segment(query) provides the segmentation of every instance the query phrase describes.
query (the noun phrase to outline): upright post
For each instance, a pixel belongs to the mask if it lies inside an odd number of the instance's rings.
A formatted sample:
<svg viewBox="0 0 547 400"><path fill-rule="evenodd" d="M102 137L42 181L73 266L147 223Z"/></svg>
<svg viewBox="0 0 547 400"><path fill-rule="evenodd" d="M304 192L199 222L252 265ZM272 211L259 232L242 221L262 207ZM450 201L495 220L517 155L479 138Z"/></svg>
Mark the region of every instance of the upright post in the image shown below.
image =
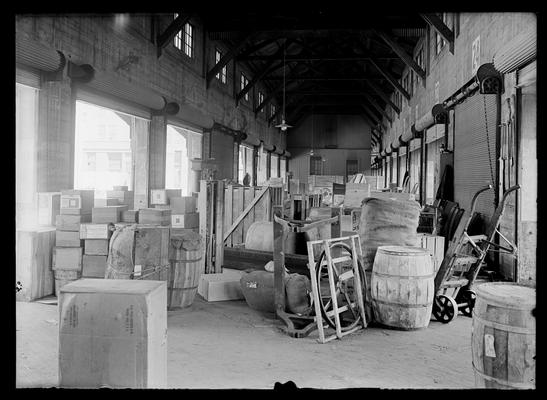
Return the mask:
<svg viewBox="0 0 547 400"><path fill-rule="evenodd" d="M283 226L273 218L273 233L274 243L273 250L274 272L274 293L275 307L276 311L285 312L285 292L284 269L284 235ZM283 210L282 206L276 205L273 208L273 215L279 218L283 218L282 210ZM276 319L278 316L276 312Z"/></svg>
<svg viewBox="0 0 547 400"><path fill-rule="evenodd" d="M223 239L224 235L223 231L224 219L224 181L216 181L215 216L215 256L214 273L221 273L224 259L224 241Z"/></svg>

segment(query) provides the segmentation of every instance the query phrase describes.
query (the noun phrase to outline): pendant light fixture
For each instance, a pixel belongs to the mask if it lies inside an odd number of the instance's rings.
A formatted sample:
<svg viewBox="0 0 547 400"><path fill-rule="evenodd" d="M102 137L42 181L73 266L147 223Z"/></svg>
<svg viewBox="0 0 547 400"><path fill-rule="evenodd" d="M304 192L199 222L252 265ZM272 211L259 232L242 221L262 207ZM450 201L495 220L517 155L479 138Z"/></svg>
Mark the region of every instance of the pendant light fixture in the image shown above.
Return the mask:
<svg viewBox="0 0 547 400"><path fill-rule="evenodd" d="M286 132L287 128L291 128L292 126L287 124L285 120L285 104L286 106L285 99L286 95L285 80L285 57L286 47L284 43L283 56L283 99L282 120L281 124L279 124L274 127L279 128L280 128L282 132Z"/></svg>

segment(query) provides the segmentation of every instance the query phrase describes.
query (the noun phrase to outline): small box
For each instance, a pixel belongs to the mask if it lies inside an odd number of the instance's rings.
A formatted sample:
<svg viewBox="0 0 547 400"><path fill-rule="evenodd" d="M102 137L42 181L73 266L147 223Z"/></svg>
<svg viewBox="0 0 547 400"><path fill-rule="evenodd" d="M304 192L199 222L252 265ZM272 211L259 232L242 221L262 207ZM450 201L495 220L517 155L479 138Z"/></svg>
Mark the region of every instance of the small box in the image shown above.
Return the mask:
<svg viewBox="0 0 547 400"><path fill-rule="evenodd" d="M199 227L199 213L189 213L187 214L177 214L171 216L171 224L173 227L184 228L194 228Z"/></svg>
<svg viewBox="0 0 547 400"><path fill-rule="evenodd" d="M56 229L62 231L72 231L79 232L81 223L91 222L91 214L73 215L67 215L61 214L56 217Z"/></svg>
<svg viewBox="0 0 547 400"><path fill-rule="evenodd" d="M152 189L150 197L150 204L162 204L164 205L169 204L169 199L172 197L181 197L181 189Z"/></svg>
<svg viewBox="0 0 547 400"><path fill-rule="evenodd" d="M59 307L59 354L58 358L59 386L63 388L98 388L102 387L123 388L167 388L167 283L147 280L113 279L96 279L84 278L64 285L60 290L58 301Z"/></svg>
<svg viewBox="0 0 547 400"><path fill-rule="evenodd" d="M116 205L118 206L96 207L92 208L92 223L115 223L121 221L122 212L128 210L128 205Z"/></svg>
<svg viewBox="0 0 547 400"><path fill-rule="evenodd" d="M138 210L127 210L122 212L122 222L134 223L138 223Z"/></svg>
<svg viewBox="0 0 547 400"><path fill-rule="evenodd" d="M82 277L87 278L104 278L105 273L107 264L107 255L90 255L84 254L82 258Z"/></svg>
<svg viewBox="0 0 547 400"><path fill-rule="evenodd" d="M113 191L128 191L128 186L113 186Z"/></svg>
<svg viewBox="0 0 547 400"><path fill-rule="evenodd" d="M95 198L94 201L94 207L103 207L119 205L120 204L118 198Z"/></svg>
<svg viewBox="0 0 547 400"><path fill-rule="evenodd" d="M241 289L240 281L241 275L236 273L230 273L222 272L224 273L203 274L201 275L198 287L198 294L208 302L218 301L235 300L245 299Z"/></svg>
<svg viewBox="0 0 547 400"><path fill-rule="evenodd" d="M62 231L56 230L56 246L61 247L80 247L84 245L80 238L79 232L69 231Z"/></svg>
<svg viewBox="0 0 547 400"><path fill-rule="evenodd" d="M116 198L118 199L118 203L122 205L127 205L131 208L133 208L134 204L134 191L114 190L112 191L106 191L106 197L109 198Z"/></svg>
<svg viewBox="0 0 547 400"><path fill-rule="evenodd" d="M84 248L84 254L89 255L108 255L109 247L109 239L85 239Z"/></svg>
<svg viewBox="0 0 547 400"><path fill-rule="evenodd" d="M111 226L112 228L113 224L105 223L98 224L92 223L80 224L79 238L84 239L109 239L112 233Z"/></svg>
<svg viewBox="0 0 547 400"><path fill-rule="evenodd" d="M81 271L82 255L82 247L55 247L53 253L53 270L68 270Z"/></svg>
<svg viewBox="0 0 547 400"><path fill-rule="evenodd" d="M148 208L144 208L139 210L139 224L169 225L170 225L171 221L171 210L163 209Z"/></svg>
<svg viewBox="0 0 547 400"><path fill-rule="evenodd" d="M196 198L192 196L183 196L181 197L172 197L170 200L170 204L173 214L178 214L195 213L197 205L196 204Z"/></svg>
<svg viewBox="0 0 547 400"><path fill-rule="evenodd" d="M56 216L60 214L60 200L61 192L37 192L38 200L38 225L47 226L51 226L55 225Z"/></svg>
<svg viewBox="0 0 547 400"><path fill-rule="evenodd" d="M94 190L62 190L60 200L60 213L63 214L76 215L87 214L91 213L91 209L93 208L94 200Z"/></svg>

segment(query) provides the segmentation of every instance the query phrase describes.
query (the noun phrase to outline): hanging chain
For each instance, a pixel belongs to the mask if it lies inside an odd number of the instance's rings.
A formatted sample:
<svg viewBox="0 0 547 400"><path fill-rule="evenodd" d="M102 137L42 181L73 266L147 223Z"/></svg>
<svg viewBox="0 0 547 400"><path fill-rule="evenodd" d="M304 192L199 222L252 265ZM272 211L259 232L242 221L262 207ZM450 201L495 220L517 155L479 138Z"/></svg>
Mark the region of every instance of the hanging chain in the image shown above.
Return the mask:
<svg viewBox="0 0 547 400"><path fill-rule="evenodd" d="M497 183L495 182L493 169L492 164L492 160L490 148L490 144L488 126L487 110L486 101L486 95L483 95L484 112L485 120L486 136L487 142L487 146L489 162L492 186L494 187L494 191L496 188ZM494 206L496 206L495 201L494 199Z"/></svg>

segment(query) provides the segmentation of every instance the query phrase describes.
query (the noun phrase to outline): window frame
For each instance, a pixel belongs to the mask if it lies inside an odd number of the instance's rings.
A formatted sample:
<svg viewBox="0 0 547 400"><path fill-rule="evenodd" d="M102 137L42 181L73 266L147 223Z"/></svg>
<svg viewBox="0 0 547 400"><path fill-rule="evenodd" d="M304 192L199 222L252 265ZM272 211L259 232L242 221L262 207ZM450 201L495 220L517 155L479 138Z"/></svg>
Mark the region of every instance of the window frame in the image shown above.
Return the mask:
<svg viewBox="0 0 547 400"><path fill-rule="evenodd" d="M260 105L264 100L264 96L263 92L259 90L258 93L258 105ZM260 111L260 113L264 113L264 107L262 107Z"/></svg>
<svg viewBox="0 0 547 400"><path fill-rule="evenodd" d="M215 78L221 82L221 83L226 84L227 80L227 66L225 65L215 76ZM215 48L215 66L219 62L222 57L222 51L221 51L217 48Z"/></svg>
<svg viewBox="0 0 547 400"><path fill-rule="evenodd" d="M184 49L183 50L184 54L190 58L194 58L194 26L188 22L184 25L183 29L184 33L183 36L184 40L183 41L183 45ZM187 43L187 38L189 38L189 43ZM187 29L187 28L189 28L189 33Z"/></svg>
<svg viewBox="0 0 547 400"><path fill-rule="evenodd" d="M249 81L247 77L244 72L240 72L240 90L242 90L248 85ZM245 101L249 101L249 91L247 91L243 97Z"/></svg>

